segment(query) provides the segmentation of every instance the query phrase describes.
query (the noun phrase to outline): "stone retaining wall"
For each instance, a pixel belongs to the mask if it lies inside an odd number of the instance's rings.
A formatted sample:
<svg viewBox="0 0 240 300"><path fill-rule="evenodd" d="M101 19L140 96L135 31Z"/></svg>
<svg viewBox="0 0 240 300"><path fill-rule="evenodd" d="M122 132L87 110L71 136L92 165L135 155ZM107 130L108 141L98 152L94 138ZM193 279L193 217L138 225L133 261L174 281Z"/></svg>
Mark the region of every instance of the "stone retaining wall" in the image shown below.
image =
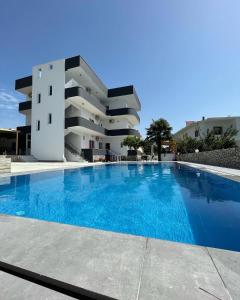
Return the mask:
<svg viewBox="0 0 240 300"><path fill-rule="evenodd" d="M4 156L0 155L0 174L3 173L10 173L11 171L11 160L10 158L6 158L6 156Z"/></svg>
<svg viewBox="0 0 240 300"><path fill-rule="evenodd" d="M180 154L177 158L177 160L182 161L195 163L211 165L231 168L240 169L240 149L238 148L228 148L230 149L225 149L209 151L196 153Z"/></svg>

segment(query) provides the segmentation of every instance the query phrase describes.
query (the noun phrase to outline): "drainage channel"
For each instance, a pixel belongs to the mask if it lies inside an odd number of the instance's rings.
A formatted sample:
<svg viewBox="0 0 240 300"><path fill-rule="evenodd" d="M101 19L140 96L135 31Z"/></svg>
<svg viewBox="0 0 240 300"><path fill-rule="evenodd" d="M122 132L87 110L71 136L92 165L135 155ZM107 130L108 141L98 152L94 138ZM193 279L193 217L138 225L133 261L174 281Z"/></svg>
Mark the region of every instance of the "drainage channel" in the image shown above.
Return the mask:
<svg viewBox="0 0 240 300"><path fill-rule="evenodd" d="M106 300L117 300L117 299L102 295L86 289L61 281L30 271L10 264L0 261L0 271L7 273L28 281L63 294L77 299L89 300L93 299Z"/></svg>

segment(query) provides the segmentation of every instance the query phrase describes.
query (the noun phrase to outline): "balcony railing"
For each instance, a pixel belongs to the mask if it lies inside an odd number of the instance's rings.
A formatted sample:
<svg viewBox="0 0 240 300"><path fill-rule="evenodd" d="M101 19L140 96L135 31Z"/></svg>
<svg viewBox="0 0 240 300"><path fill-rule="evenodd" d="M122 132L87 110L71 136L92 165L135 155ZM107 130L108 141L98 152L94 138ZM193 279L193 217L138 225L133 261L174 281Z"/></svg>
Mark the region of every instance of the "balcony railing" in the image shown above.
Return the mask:
<svg viewBox="0 0 240 300"><path fill-rule="evenodd" d="M19 105L19 111L24 111L28 110L32 108L32 101L29 100L29 101L20 102Z"/></svg>
<svg viewBox="0 0 240 300"><path fill-rule="evenodd" d="M84 118L80 117L71 117L65 119L65 129L69 128L70 127L74 127L78 126L86 128L106 136L112 136L131 135L140 136L140 134L137 130L130 128L119 129L115 129L109 130L102 127Z"/></svg>
<svg viewBox="0 0 240 300"><path fill-rule="evenodd" d="M18 90L24 88L33 86L32 85L32 76L28 76L28 77L21 78L16 80L15 83L15 90Z"/></svg>
<svg viewBox="0 0 240 300"><path fill-rule="evenodd" d="M138 114L136 110L132 108L120 108L116 109L109 109L106 111L106 115L111 116L116 116L127 115L131 115L135 116L139 123L140 121L140 119Z"/></svg>
<svg viewBox="0 0 240 300"><path fill-rule="evenodd" d="M106 129L84 118L80 117L70 117L65 119L65 128L78 126L86 128L104 135L106 135Z"/></svg>
<svg viewBox="0 0 240 300"><path fill-rule="evenodd" d="M27 126L23 126L17 127L17 131L18 131L24 134L29 133L31 133L31 125L25 125Z"/></svg>

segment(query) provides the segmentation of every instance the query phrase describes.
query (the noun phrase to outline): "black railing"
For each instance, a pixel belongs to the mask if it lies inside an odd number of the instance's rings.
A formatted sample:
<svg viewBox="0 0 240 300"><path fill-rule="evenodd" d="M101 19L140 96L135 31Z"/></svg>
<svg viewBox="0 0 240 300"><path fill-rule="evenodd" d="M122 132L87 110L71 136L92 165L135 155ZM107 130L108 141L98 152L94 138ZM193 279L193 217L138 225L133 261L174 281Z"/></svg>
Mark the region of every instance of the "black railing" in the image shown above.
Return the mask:
<svg viewBox="0 0 240 300"><path fill-rule="evenodd" d="M102 127L84 118L80 117L70 117L65 119L65 128L77 126L80 126L97 132L104 135L106 134L106 130Z"/></svg>
<svg viewBox="0 0 240 300"><path fill-rule="evenodd" d="M120 129L106 130L106 135L109 136L121 136L130 135L139 136L140 138L140 134L138 130L129 128L124 128L126 129Z"/></svg>
<svg viewBox="0 0 240 300"><path fill-rule="evenodd" d="M17 127L17 131L21 131L19 132L26 134L27 133L31 133L31 126L29 125L25 126L23 126Z"/></svg>
<svg viewBox="0 0 240 300"><path fill-rule="evenodd" d="M32 101L23 101L25 102L20 102L19 105L19 111L23 111L28 110L32 108Z"/></svg>
<svg viewBox="0 0 240 300"><path fill-rule="evenodd" d="M140 136L140 134L137 130L129 128L108 130L84 118L80 117L71 117L65 119L65 128L73 127L77 126L84 127L88 129L92 130L104 135L109 136L118 136L131 135Z"/></svg>
<svg viewBox="0 0 240 300"><path fill-rule="evenodd" d="M15 83L15 90L17 90L27 87L31 87L32 85L32 76L28 76L28 77L21 78L16 80Z"/></svg>
<svg viewBox="0 0 240 300"><path fill-rule="evenodd" d="M111 116L129 115L131 115L135 116L139 123L140 119L139 116L136 110L132 108L119 108L117 109L109 109L106 111L106 115Z"/></svg>
<svg viewBox="0 0 240 300"><path fill-rule="evenodd" d="M104 156L104 160L106 155L106 150L102 149L82 149L82 154L85 160L90 161L88 162L93 162L94 160L94 156L98 155L100 156Z"/></svg>
<svg viewBox="0 0 240 300"><path fill-rule="evenodd" d="M100 102L94 95L90 94L84 89L81 87L75 86L77 87L66 88L65 91L65 99L67 99L73 97L81 97L87 101L87 102L95 107L103 113L105 114L106 112L106 107L100 103Z"/></svg>

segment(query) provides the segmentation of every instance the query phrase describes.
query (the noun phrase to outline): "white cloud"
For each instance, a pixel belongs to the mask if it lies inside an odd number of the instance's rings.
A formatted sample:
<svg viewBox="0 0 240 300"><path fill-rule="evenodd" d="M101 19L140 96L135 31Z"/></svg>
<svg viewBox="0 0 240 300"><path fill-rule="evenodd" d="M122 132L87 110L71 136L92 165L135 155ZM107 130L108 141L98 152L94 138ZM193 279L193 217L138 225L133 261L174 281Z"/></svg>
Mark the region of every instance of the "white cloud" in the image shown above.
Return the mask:
<svg viewBox="0 0 240 300"><path fill-rule="evenodd" d="M19 101L14 95L9 93L5 90L4 89L0 89L0 109L11 110L16 110L18 106Z"/></svg>

